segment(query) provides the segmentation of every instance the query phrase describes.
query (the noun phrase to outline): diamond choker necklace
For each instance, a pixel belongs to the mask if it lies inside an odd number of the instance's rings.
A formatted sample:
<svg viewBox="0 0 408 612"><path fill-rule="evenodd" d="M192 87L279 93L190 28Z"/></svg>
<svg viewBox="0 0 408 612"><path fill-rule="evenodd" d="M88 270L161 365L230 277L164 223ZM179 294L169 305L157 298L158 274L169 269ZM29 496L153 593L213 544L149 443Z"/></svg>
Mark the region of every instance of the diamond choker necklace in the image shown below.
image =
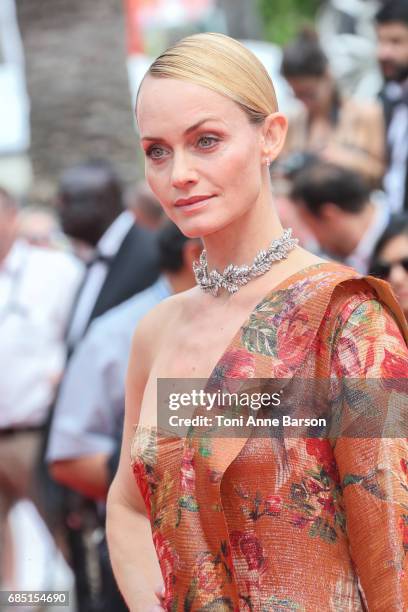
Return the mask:
<svg viewBox="0 0 408 612"><path fill-rule="evenodd" d="M291 238L292 228L287 228L283 233L281 237L273 241L267 250L261 250L256 256L251 266L236 266L232 264L228 265L221 274L216 270L208 271L207 255L206 250L202 251L199 261L193 262L193 269L197 283L203 291L211 293L213 296L217 296L220 288L226 289L229 293L233 294L237 292L239 288L247 284L250 280L267 272L272 266L273 262L287 258L288 254L298 243L298 239Z"/></svg>

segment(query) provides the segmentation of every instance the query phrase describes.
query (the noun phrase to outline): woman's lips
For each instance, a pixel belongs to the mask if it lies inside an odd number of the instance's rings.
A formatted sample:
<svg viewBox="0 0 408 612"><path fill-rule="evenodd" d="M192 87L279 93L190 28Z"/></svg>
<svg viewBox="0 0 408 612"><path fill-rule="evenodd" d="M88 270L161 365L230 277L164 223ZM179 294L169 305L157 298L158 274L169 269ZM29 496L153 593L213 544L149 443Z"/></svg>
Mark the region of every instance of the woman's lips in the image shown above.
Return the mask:
<svg viewBox="0 0 408 612"><path fill-rule="evenodd" d="M189 210L194 210L202 207L206 205L209 200L215 196L211 195L204 195L202 196L195 196L190 198L180 199L175 202L175 206L182 209L186 211Z"/></svg>

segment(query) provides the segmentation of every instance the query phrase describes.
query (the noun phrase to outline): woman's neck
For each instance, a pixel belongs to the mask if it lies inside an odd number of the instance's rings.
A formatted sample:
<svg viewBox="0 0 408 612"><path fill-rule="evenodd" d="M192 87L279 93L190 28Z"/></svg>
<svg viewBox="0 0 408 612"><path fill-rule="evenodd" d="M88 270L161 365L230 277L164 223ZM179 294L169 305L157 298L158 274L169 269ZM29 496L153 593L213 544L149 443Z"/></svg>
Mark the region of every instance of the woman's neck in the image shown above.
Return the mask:
<svg viewBox="0 0 408 612"><path fill-rule="evenodd" d="M255 257L260 250L268 248L273 240L278 238L283 234L283 229L273 205L272 201L257 202L247 213L234 221L225 228L203 238L204 245L207 252L208 270L218 269L221 273L228 264L238 265L251 265Z"/></svg>

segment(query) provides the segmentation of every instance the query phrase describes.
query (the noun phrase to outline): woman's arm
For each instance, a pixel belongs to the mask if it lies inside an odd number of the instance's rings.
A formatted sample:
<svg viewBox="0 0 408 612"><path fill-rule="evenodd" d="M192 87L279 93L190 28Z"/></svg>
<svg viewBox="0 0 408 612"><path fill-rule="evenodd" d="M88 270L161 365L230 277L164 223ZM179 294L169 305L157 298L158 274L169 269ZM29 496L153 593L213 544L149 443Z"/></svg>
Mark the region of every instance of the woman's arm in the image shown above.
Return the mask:
<svg viewBox="0 0 408 612"><path fill-rule="evenodd" d="M397 437L381 437L381 429L391 405L396 406L403 411L407 409L406 380L408 373L408 351L401 333L390 311L376 300L367 300L354 311L344 326L334 352L332 375L338 378L343 377L352 385L354 379L365 379L367 397L378 392L376 410L379 420L378 429L371 427L372 437L341 437L337 440L334 451L342 486L351 554L369 610L380 612L396 612L408 608L408 442L403 431L394 433ZM355 401L348 396L348 405L343 407L343 415L347 409L351 415L361 415L361 411L368 412L367 399L356 394ZM403 387L405 378L405 394Z"/></svg>
<svg viewBox="0 0 408 612"><path fill-rule="evenodd" d="M118 470L108 493L107 510L107 537L113 570L120 590L131 612L145 612L159 604L155 592L162 581L162 577L153 543L150 524L146 514L145 505L132 472L130 457L130 448L135 426L139 419L141 403L149 369L149 355L151 348L146 339L151 337L149 322L152 318L149 314L138 327L133 340L128 370L126 389L126 403L124 429L121 452Z"/></svg>
<svg viewBox="0 0 408 612"><path fill-rule="evenodd" d="M86 497L98 500L105 500L108 488L108 463L109 455L105 453L96 453L74 458L54 461L49 468L52 477L58 482L80 493Z"/></svg>

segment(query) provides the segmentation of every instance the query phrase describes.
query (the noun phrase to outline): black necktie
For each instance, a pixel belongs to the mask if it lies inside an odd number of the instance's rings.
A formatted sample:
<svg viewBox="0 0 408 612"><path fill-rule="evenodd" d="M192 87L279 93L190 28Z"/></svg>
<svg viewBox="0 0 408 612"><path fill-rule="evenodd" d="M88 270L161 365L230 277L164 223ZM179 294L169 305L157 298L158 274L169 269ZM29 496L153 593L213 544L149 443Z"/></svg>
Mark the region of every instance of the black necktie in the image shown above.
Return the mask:
<svg viewBox="0 0 408 612"><path fill-rule="evenodd" d="M113 256L107 256L96 250L92 256L89 261L85 262L85 267L86 269L81 283L77 291L77 292L66 327L64 336L67 345L69 345L69 341L71 326L76 312L76 308L78 304L79 298L87 282L90 270L94 264L99 262L103 263L108 267L110 266L114 258ZM69 346L70 351L73 347Z"/></svg>

